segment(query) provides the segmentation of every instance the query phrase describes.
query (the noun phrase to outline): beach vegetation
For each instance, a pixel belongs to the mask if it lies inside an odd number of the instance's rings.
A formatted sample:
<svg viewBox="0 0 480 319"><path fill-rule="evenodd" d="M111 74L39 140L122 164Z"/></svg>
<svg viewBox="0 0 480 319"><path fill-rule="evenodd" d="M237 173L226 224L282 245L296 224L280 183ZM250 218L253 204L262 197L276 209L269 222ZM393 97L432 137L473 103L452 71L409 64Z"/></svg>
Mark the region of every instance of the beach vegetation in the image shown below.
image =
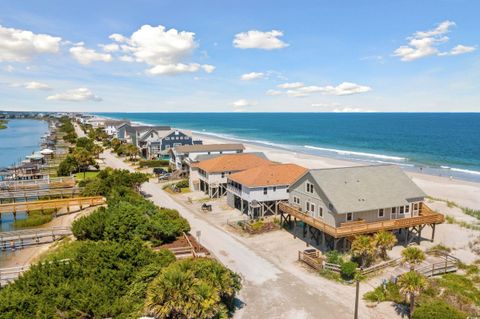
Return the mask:
<svg viewBox="0 0 480 319"><path fill-rule="evenodd" d="M399 288L399 292L409 298L409 307L410 319L414 310L415 302L415 297L419 295L423 291L427 288L428 282L426 277L414 271L410 271L405 273L398 278L397 284Z"/></svg>
<svg viewBox="0 0 480 319"><path fill-rule="evenodd" d="M234 297L241 287L240 276L232 272L213 259L200 258L196 259L178 261L163 269L160 275L154 279L147 289L147 296L145 304L146 314L162 319L177 318L196 318L200 319L217 318L227 318L234 305ZM198 305L193 308L192 305Z"/></svg>
<svg viewBox="0 0 480 319"><path fill-rule="evenodd" d="M6 129L7 127L8 120L0 120L0 129Z"/></svg>
<svg viewBox="0 0 480 319"><path fill-rule="evenodd" d="M14 228L18 229L19 228L29 228L39 226L45 224L49 222L53 219L53 214L57 211L54 209L46 209L42 211L30 211L26 219L19 219L15 220L13 224Z"/></svg>
<svg viewBox="0 0 480 319"><path fill-rule="evenodd" d="M85 194L106 196L108 207L101 207L91 214L75 221L71 229L77 240L61 242L37 264L33 266L18 279L0 291L0 318L137 318L147 314L152 314L159 318L225 318L233 308L234 297L241 287L240 277L216 261L209 259L188 259L176 262L173 254L165 249L153 250L150 246L174 240L177 236L190 230L188 222L175 210L157 207L138 193L139 185L147 180L147 175L120 170L107 169L102 171L94 178L81 181Z"/></svg>
<svg viewBox="0 0 480 319"><path fill-rule="evenodd" d="M157 167L162 167L169 166L169 160L159 159L155 160L140 160L138 164L139 164L140 168L146 167L150 168Z"/></svg>
<svg viewBox="0 0 480 319"><path fill-rule="evenodd" d="M404 249L403 249L401 253L402 257L402 261L409 264L412 271L414 267L419 264L425 260L425 255L423 251L419 248L414 246L410 246Z"/></svg>
<svg viewBox="0 0 480 319"><path fill-rule="evenodd" d="M365 267L367 266L372 262L375 255L376 249L375 242L373 237L365 235L356 236L351 245L351 250L354 257L359 258L361 267Z"/></svg>
<svg viewBox="0 0 480 319"><path fill-rule="evenodd" d="M381 231L374 234L374 241L378 251L379 256L384 260L388 259L387 251L392 249L396 244L397 243L397 239L393 233L385 231Z"/></svg>
<svg viewBox="0 0 480 319"><path fill-rule="evenodd" d="M347 280L352 280L356 274L357 273L358 265L356 262L350 261L346 261L348 262L343 262L340 269L341 269L340 273L342 277L342 279Z"/></svg>
<svg viewBox="0 0 480 319"><path fill-rule="evenodd" d="M59 119L60 125L59 131L65 134L63 137L63 140L74 145L77 137L74 126L68 117L65 116Z"/></svg>

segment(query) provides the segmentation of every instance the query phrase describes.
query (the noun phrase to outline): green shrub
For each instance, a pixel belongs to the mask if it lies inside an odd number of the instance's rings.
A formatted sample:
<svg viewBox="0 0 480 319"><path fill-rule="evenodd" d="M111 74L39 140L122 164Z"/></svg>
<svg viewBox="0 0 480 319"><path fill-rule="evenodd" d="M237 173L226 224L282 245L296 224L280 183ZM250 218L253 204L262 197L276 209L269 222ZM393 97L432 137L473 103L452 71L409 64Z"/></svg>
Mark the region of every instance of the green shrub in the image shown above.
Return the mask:
<svg viewBox="0 0 480 319"><path fill-rule="evenodd" d="M28 218L24 219L15 220L13 224L15 228L28 228L38 226L45 224L49 222L53 219L53 216L52 216L54 209L43 212L37 212L33 211L29 213Z"/></svg>
<svg viewBox="0 0 480 319"><path fill-rule="evenodd" d="M181 189L184 188L188 188L189 186L189 180L187 179L185 179L180 181L175 184L176 187Z"/></svg>
<svg viewBox="0 0 480 319"><path fill-rule="evenodd" d="M139 165L141 168L146 167L152 168L155 167L160 167L167 166L171 163L170 162L169 160L157 159L159 160L141 160L139 161Z"/></svg>
<svg viewBox="0 0 480 319"><path fill-rule="evenodd" d="M352 261L348 261L341 264L341 274L342 278L346 280L350 280L353 279L358 267L358 264Z"/></svg>
<svg viewBox="0 0 480 319"><path fill-rule="evenodd" d="M391 282L387 282L386 286L381 285L377 287L372 291L370 291L364 294L363 299L375 302L392 301L396 303L404 303L404 296L401 295L398 286Z"/></svg>
<svg viewBox="0 0 480 319"><path fill-rule="evenodd" d="M342 255L339 251L335 250L330 250L332 251L329 251L325 254L326 258L326 262L329 263L337 264L339 265L343 263L343 259Z"/></svg>
<svg viewBox="0 0 480 319"><path fill-rule="evenodd" d="M462 319L467 316L449 305L443 301L439 300L431 300L424 303L419 304L414 310L412 315L412 319L433 319L431 318L440 319Z"/></svg>

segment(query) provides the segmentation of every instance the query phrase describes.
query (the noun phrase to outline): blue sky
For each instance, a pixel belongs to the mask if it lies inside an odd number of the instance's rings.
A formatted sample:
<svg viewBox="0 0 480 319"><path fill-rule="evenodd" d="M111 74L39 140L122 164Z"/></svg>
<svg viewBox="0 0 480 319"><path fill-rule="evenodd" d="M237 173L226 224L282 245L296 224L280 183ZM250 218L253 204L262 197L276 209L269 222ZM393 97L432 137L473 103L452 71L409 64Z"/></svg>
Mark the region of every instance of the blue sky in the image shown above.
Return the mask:
<svg viewBox="0 0 480 319"><path fill-rule="evenodd" d="M317 111L321 112L406 111L480 111L480 18L480 2L475 1L158 1L23 1L5 1L0 2L0 109L27 110L166 112L237 111Z"/></svg>

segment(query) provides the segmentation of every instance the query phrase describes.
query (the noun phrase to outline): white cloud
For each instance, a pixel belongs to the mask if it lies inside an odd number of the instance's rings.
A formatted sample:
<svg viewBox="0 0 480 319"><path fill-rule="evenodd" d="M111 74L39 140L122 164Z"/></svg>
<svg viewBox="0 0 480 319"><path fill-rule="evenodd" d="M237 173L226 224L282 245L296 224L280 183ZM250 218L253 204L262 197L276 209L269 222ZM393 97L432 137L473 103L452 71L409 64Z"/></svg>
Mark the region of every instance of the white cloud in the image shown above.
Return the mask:
<svg viewBox="0 0 480 319"><path fill-rule="evenodd" d="M187 63L183 61L192 54L196 48L195 35L193 32L179 31L173 28L168 30L163 26L154 27L149 25L145 25L128 37L118 34L112 34L109 38L120 44L119 47L123 54L120 58L121 61L145 63L151 67L145 71L151 75L167 75L192 72L196 72L202 70L208 73L214 72L215 67L207 64L201 65L197 63Z"/></svg>
<svg viewBox="0 0 480 319"><path fill-rule="evenodd" d="M45 34L36 34L30 31L4 27L0 25L0 61L23 62L30 60L35 54L54 53L58 52L61 39L60 37L55 37Z"/></svg>
<svg viewBox="0 0 480 319"><path fill-rule="evenodd" d="M257 105L257 102L255 101L248 100L244 99L240 99L233 102L232 105L233 106L235 111L240 112L245 111L245 108L248 107Z"/></svg>
<svg viewBox="0 0 480 319"><path fill-rule="evenodd" d="M47 84L35 81L29 81L31 82L21 83L15 83L10 86L15 87L20 87L31 90L51 90L52 88Z"/></svg>
<svg viewBox="0 0 480 319"><path fill-rule="evenodd" d="M14 71L16 69L11 65L7 65L3 67L3 70L6 72L10 73Z"/></svg>
<svg viewBox="0 0 480 319"><path fill-rule="evenodd" d="M266 91L266 94L272 96L281 95L283 92L279 90L270 89Z"/></svg>
<svg viewBox="0 0 480 319"><path fill-rule="evenodd" d="M79 88L77 89L67 90L67 91L53 95L47 97L47 100L68 101L70 102L89 101L102 101L101 97L97 96L87 88Z"/></svg>
<svg viewBox="0 0 480 319"><path fill-rule="evenodd" d="M199 71L201 69L208 73L214 72L215 67L211 65L201 65L196 63L192 63L188 64L178 63L179 64L157 65L147 70L147 73L151 75L170 75L184 73L190 73Z"/></svg>
<svg viewBox="0 0 480 319"><path fill-rule="evenodd" d="M452 56L459 55L472 52L476 50L476 47L471 46L457 45L448 52L443 52L438 54L441 56L445 56L447 55Z"/></svg>
<svg viewBox="0 0 480 319"><path fill-rule="evenodd" d="M104 52L116 52L120 50L120 46L118 44L114 43L109 43L111 44L102 44L98 45L103 49Z"/></svg>
<svg viewBox="0 0 480 319"><path fill-rule="evenodd" d="M336 96L349 95L368 92L372 90L370 87L349 82L343 82L336 86L317 86L313 85L309 86L305 86L302 82L294 82L292 83L286 83L278 85L279 88L286 89L285 94L291 97L304 97L314 93L320 93L326 95L334 95ZM275 96L283 92L279 91L271 90L276 92Z"/></svg>
<svg viewBox="0 0 480 319"><path fill-rule="evenodd" d="M283 36L283 32L277 30L273 30L269 32L264 32L256 30L252 30L236 34L232 44L237 48L246 49L261 49L265 50L280 49L290 45L278 38Z"/></svg>
<svg viewBox="0 0 480 319"><path fill-rule="evenodd" d="M249 81L257 79L263 78L265 74L261 72L252 72L244 74L241 76L241 80L245 81Z"/></svg>
<svg viewBox="0 0 480 319"><path fill-rule="evenodd" d="M397 56L403 61L412 61L421 58L434 55L440 56L453 55L457 55L471 52L475 50L475 48L470 46L458 45L448 52L440 52L437 46L448 42L449 38L445 34L449 32L451 27L457 25L452 21L446 20L437 25L436 29L425 31L416 31L413 36L407 38L409 41L407 45L403 45L396 49L392 55Z"/></svg>
<svg viewBox="0 0 480 319"><path fill-rule="evenodd" d="M95 61L110 62L112 61L112 56L109 54L96 52L95 50L86 48L82 46L75 46L69 49L71 54L80 64L87 65Z"/></svg>
<svg viewBox="0 0 480 319"><path fill-rule="evenodd" d="M311 105L318 110L320 110L326 112L346 113L351 112L357 113L370 112L376 112L372 109L368 109L360 107L348 106L343 105L336 103L315 103Z"/></svg>
<svg viewBox="0 0 480 319"><path fill-rule="evenodd" d="M293 82L291 83L285 83L278 85L279 88L288 89L296 89L304 86L305 85L301 82Z"/></svg>

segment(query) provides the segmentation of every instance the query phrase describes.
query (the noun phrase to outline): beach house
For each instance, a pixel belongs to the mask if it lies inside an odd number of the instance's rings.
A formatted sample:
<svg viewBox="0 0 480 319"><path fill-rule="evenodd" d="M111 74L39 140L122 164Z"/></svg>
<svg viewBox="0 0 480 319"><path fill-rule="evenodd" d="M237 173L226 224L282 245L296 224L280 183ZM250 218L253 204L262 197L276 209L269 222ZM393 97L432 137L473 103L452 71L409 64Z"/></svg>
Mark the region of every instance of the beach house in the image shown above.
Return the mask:
<svg viewBox="0 0 480 319"><path fill-rule="evenodd" d="M172 168L176 170L180 170L188 172L190 167L191 163L197 162L197 158L202 158L203 155L228 154L242 153L245 148L243 144L234 144L230 143L228 144L210 144L188 145L176 146L170 149L170 163Z"/></svg>
<svg viewBox="0 0 480 319"><path fill-rule="evenodd" d="M126 120L105 120L103 126L103 130L110 136L116 136L118 131L117 128L124 124L126 124L130 125L130 121Z"/></svg>
<svg viewBox="0 0 480 319"><path fill-rule="evenodd" d="M398 166L392 165L365 166L311 170L290 186L288 203L280 203L279 208L282 220L291 223L293 219L303 221L304 236L309 228L312 237L326 247L333 249L348 248L353 237L362 234L371 234L382 230L399 232L403 233L406 244L415 239L420 240L422 232L425 226L430 226L432 230L432 241L434 237L436 224L443 222L444 216L431 210L425 203L425 194Z"/></svg>
<svg viewBox="0 0 480 319"><path fill-rule="evenodd" d="M138 140L148 131L152 129L159 131L170 131L172 127L168 126L134 126L128 123L124 123L115 128L117 131L116 136L120 141L138 146Z"/></svg>
<svg viewBox="0 0 480 319"><path fill-rule="evenodd" d="M237 154L213 155L215 157L200 161L191 165L189 178L191 189L196 190L200 190L206 193L209 197L216 198L226 195L227 187L227 179L229 175L238 172L255 167L262 166L272 163L261 153L239 153Z"/></svg>
<svg viewBox="0 0 480 319"><path fill-rule="evenodd" d="M289 197L288 188L306 173L307 169L295 164L282 164L272 163L265 165L259 166L248 169L229 175L227 179L227 202L229 206L237 209L253 218L263 217L269 215L277 215L278 211L278 203L288 201Z"/></svg>
<svg viewBox="0 0 480 319"><path fill-rule="evenodd" d="M188 131L176 129L166 130L159 130L152 128L143 133L138 140L138 146L140 149L143 157L148 158L156 158L162 155L167 155L169 150L172 148L186 145L201 144L201 141L194 141L193 138L192 133Z"/></svg>

